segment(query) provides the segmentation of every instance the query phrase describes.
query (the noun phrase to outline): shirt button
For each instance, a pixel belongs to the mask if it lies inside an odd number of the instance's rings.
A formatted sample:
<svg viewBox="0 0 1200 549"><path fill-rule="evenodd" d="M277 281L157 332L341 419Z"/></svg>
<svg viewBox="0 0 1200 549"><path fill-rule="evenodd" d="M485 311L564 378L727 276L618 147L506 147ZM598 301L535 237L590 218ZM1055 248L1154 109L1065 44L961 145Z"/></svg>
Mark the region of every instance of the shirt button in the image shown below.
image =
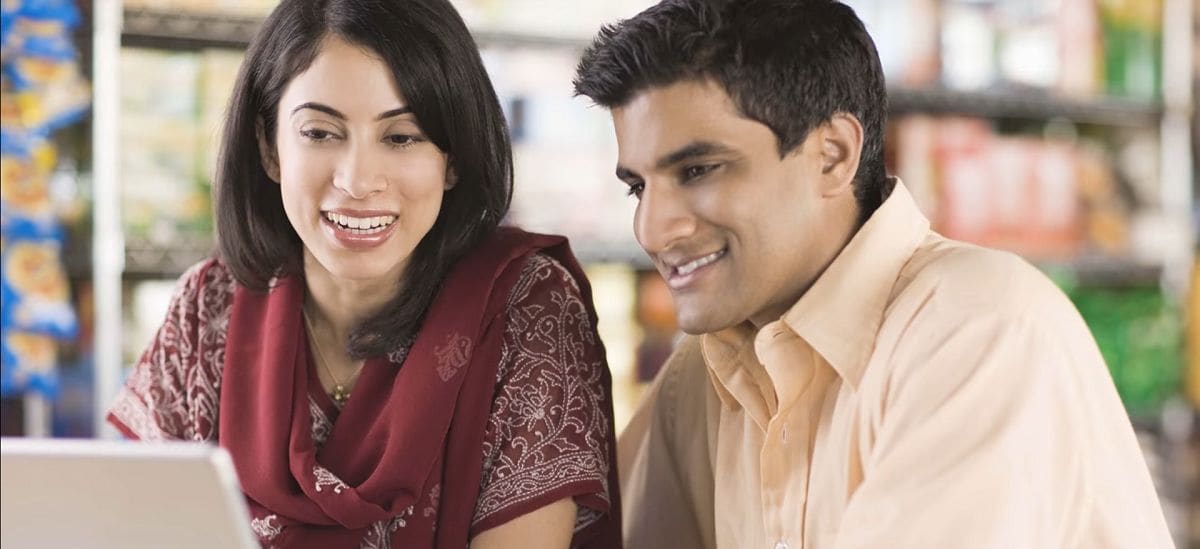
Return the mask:
<svg viewBox="0 0 1200 549"><path fill-rule="evenodd" d="M789 549L789 547L787 543L783 541L780 541L775 544L775 549Z"/></svg>

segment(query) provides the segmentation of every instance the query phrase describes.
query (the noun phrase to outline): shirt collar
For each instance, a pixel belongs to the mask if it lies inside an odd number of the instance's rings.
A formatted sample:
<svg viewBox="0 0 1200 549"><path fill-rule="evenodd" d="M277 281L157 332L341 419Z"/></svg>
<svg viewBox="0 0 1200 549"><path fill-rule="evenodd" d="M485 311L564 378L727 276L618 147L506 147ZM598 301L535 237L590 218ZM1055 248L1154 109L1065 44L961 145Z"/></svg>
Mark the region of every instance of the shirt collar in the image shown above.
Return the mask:
<svg viewBox="0 0 1200 549"><path fill-rule="evenodd" d="M845 382L857 389L864 368L870 358L892 289L901 271L929 231L929 221L920 211L909 192L899 179L895 179L895 185L888 198L860 229L833 262L806 293L781 317L783 322L827 361ZM728 387L734 380L728 379L738 364L753 359L753 339L756 331L747 323L705 336L702 340L704 355L720 397L728 405L733 397Z"/></svg>

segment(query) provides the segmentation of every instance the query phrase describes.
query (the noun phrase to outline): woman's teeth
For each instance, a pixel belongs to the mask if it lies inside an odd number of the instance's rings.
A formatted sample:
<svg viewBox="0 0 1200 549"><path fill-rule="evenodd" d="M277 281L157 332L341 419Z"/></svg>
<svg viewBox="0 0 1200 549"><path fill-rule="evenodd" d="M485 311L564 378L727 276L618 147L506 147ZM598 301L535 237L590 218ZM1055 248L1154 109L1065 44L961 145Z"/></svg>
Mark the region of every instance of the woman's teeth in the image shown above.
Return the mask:
<svg viewBox="0 0 1200 549"><path fill-rule="evenodd" d="M392 216L354 217L330 212L326 212L325 217L330 221L356 234L368 234L382 231L396 220L396 216Z"/></svg>
<svg viewBox="0 0 1200 549"><path fill-rule="evenodd" d="M723 255L724 250L719 250L719 251L712 253L684 264L677 267L676 270L677 274L681 276L686 276L699 269L716 261Z"/></svg>

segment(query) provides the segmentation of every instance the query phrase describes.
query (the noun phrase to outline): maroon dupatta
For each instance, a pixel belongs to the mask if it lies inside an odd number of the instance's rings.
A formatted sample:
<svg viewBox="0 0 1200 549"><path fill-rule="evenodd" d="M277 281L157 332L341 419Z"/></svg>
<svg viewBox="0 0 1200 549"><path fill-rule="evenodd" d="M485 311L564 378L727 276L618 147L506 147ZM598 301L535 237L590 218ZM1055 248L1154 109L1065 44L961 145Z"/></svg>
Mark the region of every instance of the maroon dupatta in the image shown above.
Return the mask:
<svg viewBox="0 0 1200 549"><path fill-rule="evenodd" d="M254 528L265 544L283 547L466 547L480 487L483 438L496 384L507 298L519 276L523 259L539 250L562 263L578 283L594 327L596 319L588 283L564 239L502 228L459 262L449 273L406 357L396 354L368 359L354 392L339 414L326 443L318 450L311 431L309 348L301 316L305 285L300 277L281 278L269 293L236 290L229 321L224 372L220 389L219 441L232 455L254 519ZM606 513L603 518L575 536L576 546L620 547L620 526L615 455L609 455L608 498L577 498L578 503ZM607 419L611 422L611 378L604 374ZM581 495L566 488L561 497ZM615 442L609 441L610 454L615 453Z"/></svg>

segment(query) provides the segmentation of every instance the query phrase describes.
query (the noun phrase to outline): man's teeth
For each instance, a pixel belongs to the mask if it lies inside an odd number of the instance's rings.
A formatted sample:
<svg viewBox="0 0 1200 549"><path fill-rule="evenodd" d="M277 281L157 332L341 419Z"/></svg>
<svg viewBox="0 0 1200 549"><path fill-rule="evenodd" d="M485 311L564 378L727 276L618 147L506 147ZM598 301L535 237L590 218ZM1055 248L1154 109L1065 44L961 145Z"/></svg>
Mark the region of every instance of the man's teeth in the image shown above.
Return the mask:
<svg viewBox="0 0 1200 549"><path fill-rule="evenodd" d="M685 276L707 265L712 263L718 259L724 254L724 249L710 254L681 265L676 268L677 274L681 276Z"/></svg>
<svg viewBox="0 0 1200 549"><path fill-rule="evenodd" d="M326 212L325 215L328 220L339 225L343 228L367 232L376 232L385 228L391 224L396 220L396 216L378 216L361 218L349 216L332 212Z"/></svg>

